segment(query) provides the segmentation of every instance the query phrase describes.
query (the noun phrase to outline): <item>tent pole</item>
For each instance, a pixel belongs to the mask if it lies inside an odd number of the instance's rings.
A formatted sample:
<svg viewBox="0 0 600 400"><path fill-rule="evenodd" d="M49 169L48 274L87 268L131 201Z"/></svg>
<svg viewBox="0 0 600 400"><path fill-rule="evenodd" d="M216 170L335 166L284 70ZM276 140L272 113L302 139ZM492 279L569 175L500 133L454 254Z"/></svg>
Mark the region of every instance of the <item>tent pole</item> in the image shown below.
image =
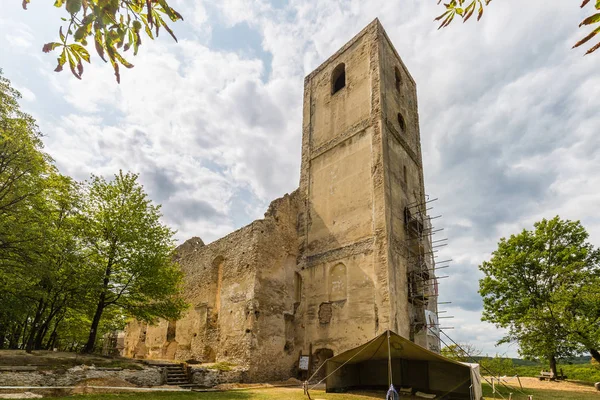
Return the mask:
<svg viewBox="0 0 600 400"><path fill-rule="evenodd" d="M388 356L388 386L390 386L393 384L392 367L391 351L390 340L390 332L388 329L387 334Z"/></svg>

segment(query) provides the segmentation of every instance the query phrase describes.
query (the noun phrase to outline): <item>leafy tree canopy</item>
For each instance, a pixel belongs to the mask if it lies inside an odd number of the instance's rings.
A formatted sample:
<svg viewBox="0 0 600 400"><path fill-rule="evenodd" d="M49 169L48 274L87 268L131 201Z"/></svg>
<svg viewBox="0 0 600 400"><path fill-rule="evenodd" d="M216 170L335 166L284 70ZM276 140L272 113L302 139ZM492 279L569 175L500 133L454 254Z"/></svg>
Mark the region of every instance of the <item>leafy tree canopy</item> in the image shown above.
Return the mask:
<svg viewBox="0 0 600 400"><path fill-rule="evenodd" d="M483 262L480 268L485 276L480 281L480 290L484 303L483 319L509 330L501 342L515 341L519 343L521 355L532 358L544 358L548 360L552 369L556 372L556 359L566 357L587 350L594 356L600 341L600 337L597 326L600 321L600 307L594 299L600 284L600 252L587 241L589 235L579 221L561 220L558 216L550 220L545 219L535 224L533 231L523 230L519 235L513 235L508 239L502 238L490 261Z"/></svg>
<svg viewBox="0 0 600 400"><path fill-rule="evenodd" d="M160 207L153 204L148 198L141 185L137 182L138 175L119 172L111 182L101 177L94 176L87 184L87 200L83 213L85 221L87 246L91 273L89 279L95 283L89 295L92 301L96 305L88 342L84 351L92 351L95 342L97 327L105 310L109 308L120 308L124 314L153 322L157 317L178 318L185 305L178 295L182 276L177 264L173 262L172 254L175 247L172 230L160 222Z"/></svg>
<svg viewBox="0 0 600 400"><path fill-rule="evenodd" d="M67 62L73 75L80 80L84 70L83 61L90 63L90 56L87 45L92 42L96 51L101 59L106 62L110 62L113 68L117 82L120 82L119 64L127 68L133 68L132 64L124 58L123 54L132 48L135 56L142 41L140 32L144 30L147 36L151 39L158 35L163 27L177 42L175 34L164 20L169 20L175 22L184 18L168 4L167 0L55 0L54 7L65 9L67 16L62 18L64 23L59 27L59 41L46 43L42 49L46 54L56 49L59 53L56 71L60 73ZM23 0L23 8L26 9L31 0Z"/></svg>
<svg viewBox="0 0 600 400"><path fill-rule="evenodd" d="M149 200L135 174L119 173L112 182L96 176L84 184L60 174L49 156L43 152L42 137L32 117L22 112L18 104L19 94L2 75L0 70L0 348L24 348L28 351L53 348L80 350L87 341L86 351L92 351L96 345L96 339L106 332L123 327L126 318L133 317L151 322L159 318L177 318L185 305L179 296L181 272L171 256L174 246L173 231L160 222L160 208Z"/></svg>
<svg viewBox="0 0 600 400"><path fill-rule="evenodd" d="M458 15L465 23L477 12L477 20L481 19L483 15L485 7L489 6L492 0L453 0L444 4L446 11L435 19L437 21L442 21L438 29L448 26L454 19ZM597 26L590 33L575 44L573 48L579 47L593 39L600 31L600 0L583 0L580 7L583 8L592 2L597 12L586 18L580 23L579 27L586 26ZM600 41L587 51L586 55L596 51L600 46ZM442 0L438 0L439 5Z"/></svg>
<svg viewBox="0 0 600 400"><path fill-rule="evenodd" d="M479 348L469 343L464 343L460 344L452 344L441 349L441 355L447 358L463 362L473 362L473 358L481 356L482 352Z"/></svg>

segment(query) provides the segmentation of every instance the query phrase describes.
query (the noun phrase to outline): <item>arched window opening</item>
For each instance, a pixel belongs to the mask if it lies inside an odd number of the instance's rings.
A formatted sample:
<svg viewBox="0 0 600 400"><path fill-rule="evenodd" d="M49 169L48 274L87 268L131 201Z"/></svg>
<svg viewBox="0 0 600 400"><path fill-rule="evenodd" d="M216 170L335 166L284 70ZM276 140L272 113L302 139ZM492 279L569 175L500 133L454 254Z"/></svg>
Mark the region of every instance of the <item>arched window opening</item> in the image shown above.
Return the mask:
<svg viewBox="0 0 600 400"><path fill-rule="evenodd" d="M401 133L402 132L404 132L406 128L406 125L405 120L401 113L398 113L397 117Z"/></svg>
<svg viewBox="0 0 600 400"><path fill-rule="evenodd" d="M176 321L174 320L169 320L168 323L166 339L168 342L175 341L176 337Z"/></svg>
<svg viewBox="0 0 600 400"><path fill-rule="evenodd" d="M347 284L346 269L345 265L340 263L331 268L329 274L329 280L328 285L329 297L330 301L341 301L347 299Z"/></svg>
<svg viewBox="0 0 600 400"><path fill-rule="evenodd" d="M407 181L407 167L405 166L403 166L403 181L406 185Z"/></svg>
<svg viewBox="0 0 600 400"><path fill-rule="evenodd" d="M401 86L402 82L400 71L397 66L396 68L395 66L395 86L398 91L400 91Z"/></svg>
<svg viewBox="0 0 600 400"><path fill-rule="evenodd" d="M333 70L332 77L332 94L334 94L340 90L345 87L346 83L345 74L345 64L341 63Z"/></svg>
<svg viewBox="0 0 600 400"><path fill-rule="evenodd" d="M301 302L302 294L302 279L301 275L297 272L295 272L294 279L294 299L295 303L299 303Z"/></svg>

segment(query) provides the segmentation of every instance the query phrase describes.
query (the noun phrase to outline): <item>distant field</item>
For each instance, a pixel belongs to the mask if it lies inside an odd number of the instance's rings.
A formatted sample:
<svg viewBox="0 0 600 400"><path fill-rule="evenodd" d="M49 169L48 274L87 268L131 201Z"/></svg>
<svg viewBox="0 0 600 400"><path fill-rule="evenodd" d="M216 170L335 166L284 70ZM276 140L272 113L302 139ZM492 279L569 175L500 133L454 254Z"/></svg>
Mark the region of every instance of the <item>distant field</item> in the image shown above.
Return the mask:
<svg viewBox="0 0 600 400"><path fill-rule="evenodd" d="M588 364L575 364L573 365L558 365L558 371L562 370L569 380L577 380L587 382L600 382L600 368L598 365ZM506 366L503 368L490 369L498 376L512 376L517 375L525 377L537 377L542 369L548 370L548 368L541 365L536 365L532 366ZM489 375L487 371L482 368L482 374Z"/></svg>

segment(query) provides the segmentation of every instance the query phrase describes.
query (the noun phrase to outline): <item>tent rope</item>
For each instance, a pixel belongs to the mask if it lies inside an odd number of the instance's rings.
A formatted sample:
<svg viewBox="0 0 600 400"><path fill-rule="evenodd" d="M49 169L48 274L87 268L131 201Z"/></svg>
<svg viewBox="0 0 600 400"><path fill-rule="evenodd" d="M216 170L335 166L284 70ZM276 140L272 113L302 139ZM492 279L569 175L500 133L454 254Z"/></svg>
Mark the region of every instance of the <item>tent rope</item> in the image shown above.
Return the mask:
<svg viewBox="0 0 600 400"><path fill-rule="evenodd" d="M500 377L498 376L486 367L482 366L484 370L497 379L505 388L509 390L514 389L518 391L524 395L528 395L524 391L519 389L516 387L510 386L510 387L504 383L500 381ZM440 330L441 334L442 333L450 340L461 350L466 354L473 360L476 361L472 356L468 355L468 354L463 348L444 332ZM478 363L480 366L482 365Z"/></svg>
<svg viewBox="0 0 600 400"><path fill-rule="evenodd" d="M428 330L441 341L444 346L449 347L447 343L446 344L442 338L431 328L427 327ZM483 376L482 377L490 386L494 385L487 379ZM460 346L454 342L450 337L441 330L439 331L443 333L451 340L460 348ZM462 351L473 360L477 361L469 355L461 348ZM505 398L501 393L497 393L504 399ZM454 353L458 355L456 352Z"/></svg>
<svg viewBox="0 0 600 400"><path fill-rule="evenodd" d="M473 361L478 364L487 372L494 378L498 379L498 382L508 390L515 390L519 392L524 395L528 395L524 391L516 387L506 385L504 382L500 381L499 377L493 372L486 367L480 364L476 359L471 356L456 342L447 334L441 330L439 331L445 336L455 345L468 357ZM437 333L431 329L433 328L427 327L446 347L449 347L441 338ZM483 376L482 377L491 387L493 384ZM498 392L499 395L503 398L502 394Z"/></svg>

